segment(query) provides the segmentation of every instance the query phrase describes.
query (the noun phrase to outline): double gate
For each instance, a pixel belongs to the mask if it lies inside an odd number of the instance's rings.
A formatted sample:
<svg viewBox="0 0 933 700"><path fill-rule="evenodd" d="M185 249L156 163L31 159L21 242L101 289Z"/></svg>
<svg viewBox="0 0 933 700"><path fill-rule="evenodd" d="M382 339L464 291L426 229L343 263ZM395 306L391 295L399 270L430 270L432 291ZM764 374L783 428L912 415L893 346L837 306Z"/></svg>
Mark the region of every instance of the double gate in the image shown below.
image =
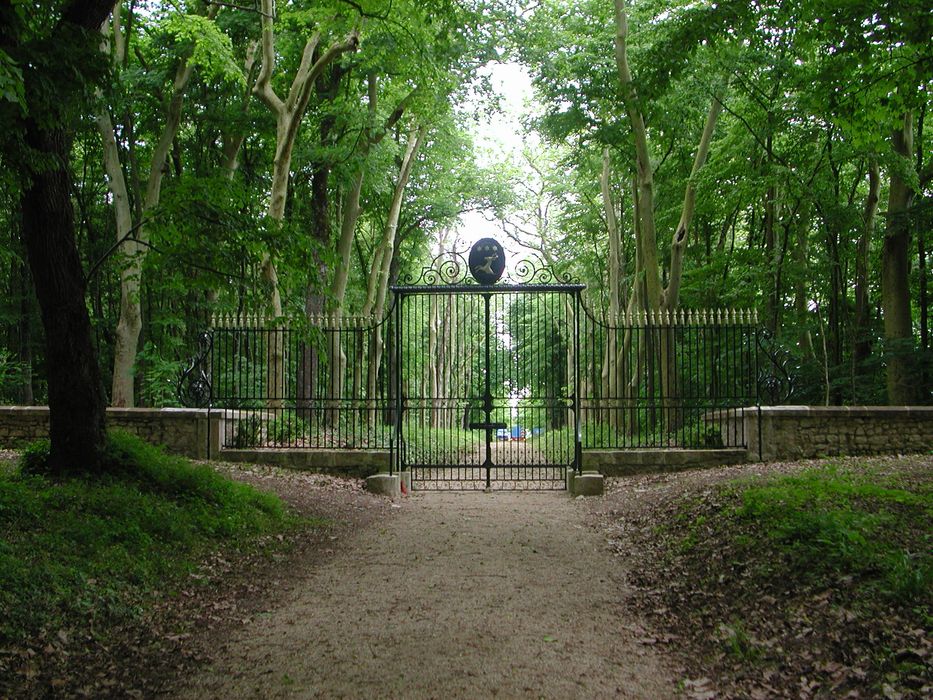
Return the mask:
<svg viewBox="0 0 933 700"><path fill-rule="evenodd" d="M584 285L525 284L488 287L473 285L414 285L394 287L398 368L394 376L397 420L393 450L396 469L410 471L414 489L565 489L567 470L576 468L580 461L578 371L580 294Z"/></svg>
<svg viewBox="0 0 933 700"><path fill-rule="evenodd" d="M747 448L743 414L759 405L760 388L774 385L780 366L772 361L759 368L761 337L753 311L680 311L671 314L625 313L611 319L584 303L584 285L566 283L544 267L522 261L512 267L511 279L495 284L470 283L464 258L450 253L392 289L393 303L383 318L319 317L296 329L270 325L257 318L216 319L213 328L201 335L201 349L183 376L180 393L184 404L206 406L221 425L220 449L377 450L388 454L390 470L410 472L414 489L564 489L568 469L582 469L584 450Z"/></svg>

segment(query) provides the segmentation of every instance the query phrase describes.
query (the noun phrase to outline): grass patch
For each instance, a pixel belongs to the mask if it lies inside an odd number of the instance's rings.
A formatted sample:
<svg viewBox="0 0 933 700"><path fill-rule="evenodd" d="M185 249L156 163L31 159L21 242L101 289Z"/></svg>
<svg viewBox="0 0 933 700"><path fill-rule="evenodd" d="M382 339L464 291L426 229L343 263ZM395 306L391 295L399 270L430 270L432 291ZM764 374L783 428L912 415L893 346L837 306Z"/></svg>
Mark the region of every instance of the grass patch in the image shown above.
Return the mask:
<svg viewBox="0 0 933 700"><path fill-rule="evenodd" d="M933 491L929 483L907 485L895 478L871 473L854 473L831 466L746 487L740 491L740 504L733 510L741 525L752 526L758 538L777 550L796 576L806 579L851 577L856 585L895 599L907 605L929 604L933 581ZM751 545L756 539L745 532L741 540Z"/></svg>
<svg viewBox="0 0 933 700"><path fill-rule="evenodd" d="M259 535L281 532L299 525L299 520L287 513L278 497L229 480L205 466L196 466L184 459L168 455L128 434L112 433L103 475L79 475L53 480L43 475L48 443L38 443L26 451L19 469L0 471L0 647L19 645L74 626L93 631L137 617L155 592L168 592L193 570L209 551L232 546L242 547Z"/></svg>

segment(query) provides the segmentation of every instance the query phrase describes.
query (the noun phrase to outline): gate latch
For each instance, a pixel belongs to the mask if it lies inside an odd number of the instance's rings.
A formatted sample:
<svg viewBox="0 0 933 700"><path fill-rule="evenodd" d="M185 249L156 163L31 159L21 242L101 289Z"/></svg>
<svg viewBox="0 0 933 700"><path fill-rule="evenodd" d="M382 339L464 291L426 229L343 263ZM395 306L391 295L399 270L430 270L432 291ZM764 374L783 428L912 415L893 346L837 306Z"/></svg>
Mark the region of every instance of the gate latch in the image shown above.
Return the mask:
<svg viewBox="0 0 933 700"><path fill-rule="evenodd" d="M497 423L475 422L471 422L468 427L472 430L490 430L505 429L508 427L506 423Z"/></svg>

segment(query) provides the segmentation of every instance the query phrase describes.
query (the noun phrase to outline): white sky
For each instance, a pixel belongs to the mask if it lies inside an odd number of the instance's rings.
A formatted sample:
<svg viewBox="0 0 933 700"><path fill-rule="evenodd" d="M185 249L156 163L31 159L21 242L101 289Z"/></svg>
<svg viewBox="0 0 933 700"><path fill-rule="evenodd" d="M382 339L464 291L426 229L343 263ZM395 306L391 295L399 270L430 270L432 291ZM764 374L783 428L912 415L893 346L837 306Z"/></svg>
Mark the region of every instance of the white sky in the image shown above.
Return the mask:
<svg viewBox="0 0 933 700"><path fill-rule="evenodd" d="M480 105L476 106L477 119L471 129L476 147L478 165L487 167L504 162L519 163L521 151L525 140L521 123L522 118L533 109L533 93L530 75L522 64L510 62L504 63L489 63L481 72L490 76L493 88L500 97L502 111L487 118ZM468 212L461 216L455 231L460 243L458 249L471 246L476 240L487 236L497 238L509 252L514 253L517 246L505 238L497 223L488 221L480 212ZM528 138L530 146L538 140L531 134Z"/></svg>

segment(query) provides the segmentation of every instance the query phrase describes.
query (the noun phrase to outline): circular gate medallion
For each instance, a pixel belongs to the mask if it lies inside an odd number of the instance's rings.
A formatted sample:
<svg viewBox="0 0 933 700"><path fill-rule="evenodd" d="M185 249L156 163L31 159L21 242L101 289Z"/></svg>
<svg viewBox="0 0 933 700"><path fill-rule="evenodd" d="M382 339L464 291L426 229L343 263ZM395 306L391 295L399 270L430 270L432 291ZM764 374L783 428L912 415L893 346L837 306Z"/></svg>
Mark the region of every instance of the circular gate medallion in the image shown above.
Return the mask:
<svg viewBox="0 0 933 700"><path fill-rule="evenodd" d="M468 263L470 271L476 281L482 285L492 285L502 277L505 269L505 252L499 242L492 238L484 238L477 241L472 247L469 254Z"/></svg>

